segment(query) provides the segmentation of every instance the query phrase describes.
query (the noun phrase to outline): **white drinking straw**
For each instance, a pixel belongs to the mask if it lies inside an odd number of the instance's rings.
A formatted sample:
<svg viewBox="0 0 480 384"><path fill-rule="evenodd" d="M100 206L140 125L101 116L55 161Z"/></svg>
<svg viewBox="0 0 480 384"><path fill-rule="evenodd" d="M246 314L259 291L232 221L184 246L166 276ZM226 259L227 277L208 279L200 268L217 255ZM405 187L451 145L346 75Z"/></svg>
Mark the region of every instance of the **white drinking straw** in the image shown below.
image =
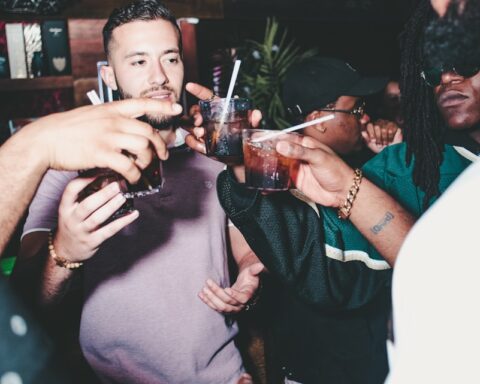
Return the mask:
<svg viewBox="0 0 480 384"><path fill-rule="evenodd" d="M252 139L251 142L259 142L270 139L280 134L288 133L313 125L318 124L334 119L334 114L331 114L324 116L304 123L284 129L285 130L274 131L264 136L257 138Z"/></svg>
<svg viewBox="0 0 480 384"><path fill-rule="evenodd" d="M231 100L236 81L238 74L241 62L241 60L236 60L234 66L231 79L230 82L225 101L220 120L220 127L222 127L229 109L230 100Z"/></svg>
<svg viewBox="0 0 480 384"><path fill-rule="evenodd" d="M97 105L102 104L102 102L97 93L95 90L90 90L92 91L87 92L87 96L93 105Z"/></svg>

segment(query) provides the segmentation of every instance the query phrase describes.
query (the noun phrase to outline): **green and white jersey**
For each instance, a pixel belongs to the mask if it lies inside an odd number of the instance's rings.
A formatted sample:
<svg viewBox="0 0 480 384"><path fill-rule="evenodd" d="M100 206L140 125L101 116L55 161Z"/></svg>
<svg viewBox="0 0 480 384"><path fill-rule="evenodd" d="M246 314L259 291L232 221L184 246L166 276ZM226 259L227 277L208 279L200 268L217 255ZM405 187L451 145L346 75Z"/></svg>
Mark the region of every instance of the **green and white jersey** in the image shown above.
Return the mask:
<svg viewBox="0 0 480 384"><path fill-rule="evenodd" d="M218 190L220 202L232 221L243 234L252 249L276 277L293 290L300 299L327 310L344 310L360 308L368 304L382 291L390 286L392 272L390 267L378 252L349 221L339 219L335 209L312 205L287 192L264 196L237 183L227 170L218 177ZM423 203L424 193L412 182L413 162L406 166L406 145L402 143L387 148L364 165L363 170L366 177L391 195L414 215L419 216L423 213ZM444 159L441 166L439 188L442 193L453 181L475 158L452 146L446 145L444 151Z"/></svg>

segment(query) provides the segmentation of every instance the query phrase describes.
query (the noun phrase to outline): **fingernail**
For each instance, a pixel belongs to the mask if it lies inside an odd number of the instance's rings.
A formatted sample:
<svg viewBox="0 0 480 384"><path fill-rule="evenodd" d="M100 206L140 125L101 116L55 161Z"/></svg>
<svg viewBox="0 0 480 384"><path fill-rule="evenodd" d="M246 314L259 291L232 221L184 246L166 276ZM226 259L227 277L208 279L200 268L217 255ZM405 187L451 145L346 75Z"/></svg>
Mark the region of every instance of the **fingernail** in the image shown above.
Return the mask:
<svg viewBox="0 0 480 384"><path fill-rule="evenodd" d="M118 182L114 182L110 184L111 191L114 192L120 192L120 186Z"/></svg>
<svg viewBox="0 0 480 384"><path fill-rule="evenodd" d="M114 199L116 203L122 204L122 203L126 201L126 198L122 195L124 194L120 194L116 195Z"/></svg>
<svg viewBox="0 0 480 384"><path fill-rule="evenodd" d="M137 219L140 215L139 211L137 210L135 210L131 212L130 215L135 219Z"/></svg>

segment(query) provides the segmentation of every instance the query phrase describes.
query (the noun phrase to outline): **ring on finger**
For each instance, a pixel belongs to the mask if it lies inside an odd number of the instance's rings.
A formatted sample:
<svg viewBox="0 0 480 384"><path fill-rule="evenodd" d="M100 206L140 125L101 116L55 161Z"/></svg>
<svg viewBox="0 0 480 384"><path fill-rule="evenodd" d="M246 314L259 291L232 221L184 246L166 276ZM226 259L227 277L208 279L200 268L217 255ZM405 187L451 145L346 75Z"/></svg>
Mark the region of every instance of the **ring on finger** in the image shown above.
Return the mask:
<svg viewBox="0 0 480 384"><path fill-rule="evenodd" d="M216 98L216 94L213 92L210 98L202 100L205 101L210 102L214 100Z"/></svg>

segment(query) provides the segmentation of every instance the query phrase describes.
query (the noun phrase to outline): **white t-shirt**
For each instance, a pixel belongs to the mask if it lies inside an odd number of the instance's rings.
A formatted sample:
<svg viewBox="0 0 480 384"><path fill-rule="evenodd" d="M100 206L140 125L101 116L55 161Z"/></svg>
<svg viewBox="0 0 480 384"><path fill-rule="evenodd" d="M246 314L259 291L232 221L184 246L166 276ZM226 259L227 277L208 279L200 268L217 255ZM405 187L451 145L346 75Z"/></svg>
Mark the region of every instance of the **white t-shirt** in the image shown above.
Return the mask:
<svg viewBox="0 0 480 384"><path fill-rule="evenodd" d="M452 185L437 202L417 223L409 234L400 252L395 268L393 280L393 299L395 346L389 383L480 383L480 191L480 162L476 162L469 167Z"/></svg>

